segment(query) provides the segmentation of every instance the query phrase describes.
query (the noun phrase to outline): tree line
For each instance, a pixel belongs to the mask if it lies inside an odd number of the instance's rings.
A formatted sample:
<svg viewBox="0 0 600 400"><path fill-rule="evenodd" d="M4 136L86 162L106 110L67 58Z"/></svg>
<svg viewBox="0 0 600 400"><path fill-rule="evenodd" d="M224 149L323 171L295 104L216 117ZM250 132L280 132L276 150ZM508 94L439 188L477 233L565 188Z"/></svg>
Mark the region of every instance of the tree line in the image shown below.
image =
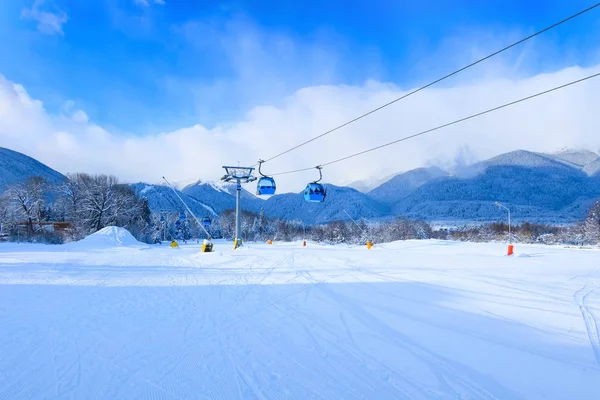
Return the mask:
<svg viewBox="0 0 600 400"><path fill-rule="evenodd" d="M54 243L78 240L107 226L119 226L127 229L141 242L152 243L174 239L187 240L202 239L207 235L191 216L177 224L180 212L164 213L153 213L146 198L137 196L129 185L120 183L113 175L68 174L66 181L59 183L49 182L37 176L7 187L0 196L0 222L4 239ZM262 210L259 214L244 211L241 216L242 236L245 240L261 242L269 240L282 241L306 240L332 244L363 244L368 240L378 243L412 239L432 239L470 241L502 241L508 239L508 226L504 223L491 223L472 226L453 227L448 229L436 228L427 222L399 217L383 221L373 222L362 219L355 221L334 221L327 224L311 226L295 221L267 218ZM569 226L558 226L524 223L511 227L515 242L554 244L595 245L600 243L600 202L596 202L591 208L585 221ZM212 237L232 239L235 231L235 214L233 210L226 210L213 220L209 230ZM68 228L55 231L47 228L49 222L68 222Z"/></svg>
<svg viewBox="0 0 600 400"><path fill-rule="evenodd" d="M0 221L3 233L13 240L36 241L55 243L66 241L78 240L107 226L113 225L126 228L139 239L147 241L151 219L151 212L146 199L138 197L128 185L120 184L116 177L107 175L92 175L80 173L67 175L68 179L61 183L51 183L40 177L32 177L24 181L9 186L0 197ZM69 228L57 233L47 229L47 222L69 222Z"/></svg>

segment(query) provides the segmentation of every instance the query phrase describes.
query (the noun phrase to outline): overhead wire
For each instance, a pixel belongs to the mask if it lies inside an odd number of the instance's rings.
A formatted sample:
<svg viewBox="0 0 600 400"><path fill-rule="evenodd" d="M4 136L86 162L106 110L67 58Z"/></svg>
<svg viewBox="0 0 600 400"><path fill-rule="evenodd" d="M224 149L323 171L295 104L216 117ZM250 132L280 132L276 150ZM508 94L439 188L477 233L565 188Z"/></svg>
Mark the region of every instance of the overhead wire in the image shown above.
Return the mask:
<svg viewBox="0 0 600 400"><path fill-rule="evenodd" d="M175 189L175 187L168 181L166 177L162 176L163 180L165 181L187 210L190 213L197 223L202 229L206 234L209 241L212 237L210 233L205 229L203 225L179 194Z"/></svg>
<svg viewBox="0 0 600 400"><path fill-rule="evenodd" d="M331 129L321 134L288 149L262 161L264 163L271 161L332 133L338 130L364 118L393 104L451 77L458 74L463 71L506 51L527 41L586 13L600 6L600 1L549 26L505 47L490 54L482 58L431 82L407 93L361 115ZM256 163L253 167L257 165Z"/></svg>
<svg viewBox="0 0 600 400"><path fill-rule="evenodd" d="M454 125L506 108L556 91L580 83L600 76L600 72L599 72L577 80L572 81L567 83L520 99L473 114L448 123L431 128L381 145L340 158L321 164L317 167L323 167L347 160L374 151L420 136ZM312 170L316 167L309 167L290 171L271 174L271 176L275 176L295 173Z"/></svg>

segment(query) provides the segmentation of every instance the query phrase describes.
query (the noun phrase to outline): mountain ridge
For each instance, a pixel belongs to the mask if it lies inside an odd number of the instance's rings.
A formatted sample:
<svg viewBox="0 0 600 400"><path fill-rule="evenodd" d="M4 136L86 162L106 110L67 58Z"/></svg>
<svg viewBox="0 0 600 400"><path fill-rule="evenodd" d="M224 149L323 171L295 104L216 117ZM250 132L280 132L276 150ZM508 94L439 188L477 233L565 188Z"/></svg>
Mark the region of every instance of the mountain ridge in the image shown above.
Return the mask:
<svg viewBox="0 0 600 400"><path fill-rule="evenodd" d="M302 192L277 194L266 199L260 198L242 188L242 210L259 213L262 209L267 217L301 221L306 224L319 224L339 220L363 218L374 220L396 217L418 218L434 221L470 220L475 221L491 221L503 217L493 202L500 201L512 208L514 220L570 222L583 219L593 201L600 198L600 158L597 153L586 150L567 150L554 154L517 150L472 164L453 174L438 167L423 167L397 174L367 193L345 186L326 184L328 195L324 203L309 203L304 201ZM177 192L198 216L217 215L226 210L235 208L235 184L199 180L186 186ZM0 161L4 175L0 175L0 186L17 182L30 176L41 175L52 181L59 182L68 178L30 157L7 149L0 148ZM169 186L138 182L130 185L138 196L147 198L153 212L165 211L180 212L185 208Z"/></svg>
<svg viewBox="0 0 600 400"><path fill-rule="evenodd" d="M0 189L4 189L8 186L21 182L31 177L40 176L51 182L60 183L67 179L64 175L48 166L29 156L0 146Z"/></svg>

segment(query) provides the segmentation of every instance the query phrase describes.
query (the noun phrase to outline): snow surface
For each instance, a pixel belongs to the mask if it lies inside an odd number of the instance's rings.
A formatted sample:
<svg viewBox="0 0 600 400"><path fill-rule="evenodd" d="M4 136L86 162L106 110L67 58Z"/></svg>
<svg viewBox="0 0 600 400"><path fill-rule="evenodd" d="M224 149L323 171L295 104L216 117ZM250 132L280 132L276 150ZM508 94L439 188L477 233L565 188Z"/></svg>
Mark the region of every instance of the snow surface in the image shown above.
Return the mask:
<svg viewBox="0 0 600 400"><path fill-rule="evenodd" d="M600 250L517 245L515 257L504 256L505 244L474 244L434 241L410 241L377 245L370 251L363 247L286 244L250 244L235 252L230 243L216 242L214 253L201 253L197 244L171 249L166 245L97 247L96 238L107 237L112 241L116 231L110 230L77 247L3 243L0 247L0 399L323 399L598 399L600 392L600 344L597 321L600 316Z"/></svg>

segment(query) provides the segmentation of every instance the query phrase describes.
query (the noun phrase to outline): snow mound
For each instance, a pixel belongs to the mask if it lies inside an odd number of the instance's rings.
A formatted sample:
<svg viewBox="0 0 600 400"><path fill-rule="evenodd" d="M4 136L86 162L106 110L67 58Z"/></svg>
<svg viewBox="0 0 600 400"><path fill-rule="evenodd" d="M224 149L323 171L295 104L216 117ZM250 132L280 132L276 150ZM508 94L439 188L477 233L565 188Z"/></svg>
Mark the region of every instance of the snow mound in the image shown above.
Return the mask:
<svg viewBox="0 0 600 400"><path fill-rule="evenodd" d="M142 246L144 244L136 240L133 236L127 229L114 226L108 226L98 231L75 243L76 244L82 247L91 248L123 246Z"/></svg>

